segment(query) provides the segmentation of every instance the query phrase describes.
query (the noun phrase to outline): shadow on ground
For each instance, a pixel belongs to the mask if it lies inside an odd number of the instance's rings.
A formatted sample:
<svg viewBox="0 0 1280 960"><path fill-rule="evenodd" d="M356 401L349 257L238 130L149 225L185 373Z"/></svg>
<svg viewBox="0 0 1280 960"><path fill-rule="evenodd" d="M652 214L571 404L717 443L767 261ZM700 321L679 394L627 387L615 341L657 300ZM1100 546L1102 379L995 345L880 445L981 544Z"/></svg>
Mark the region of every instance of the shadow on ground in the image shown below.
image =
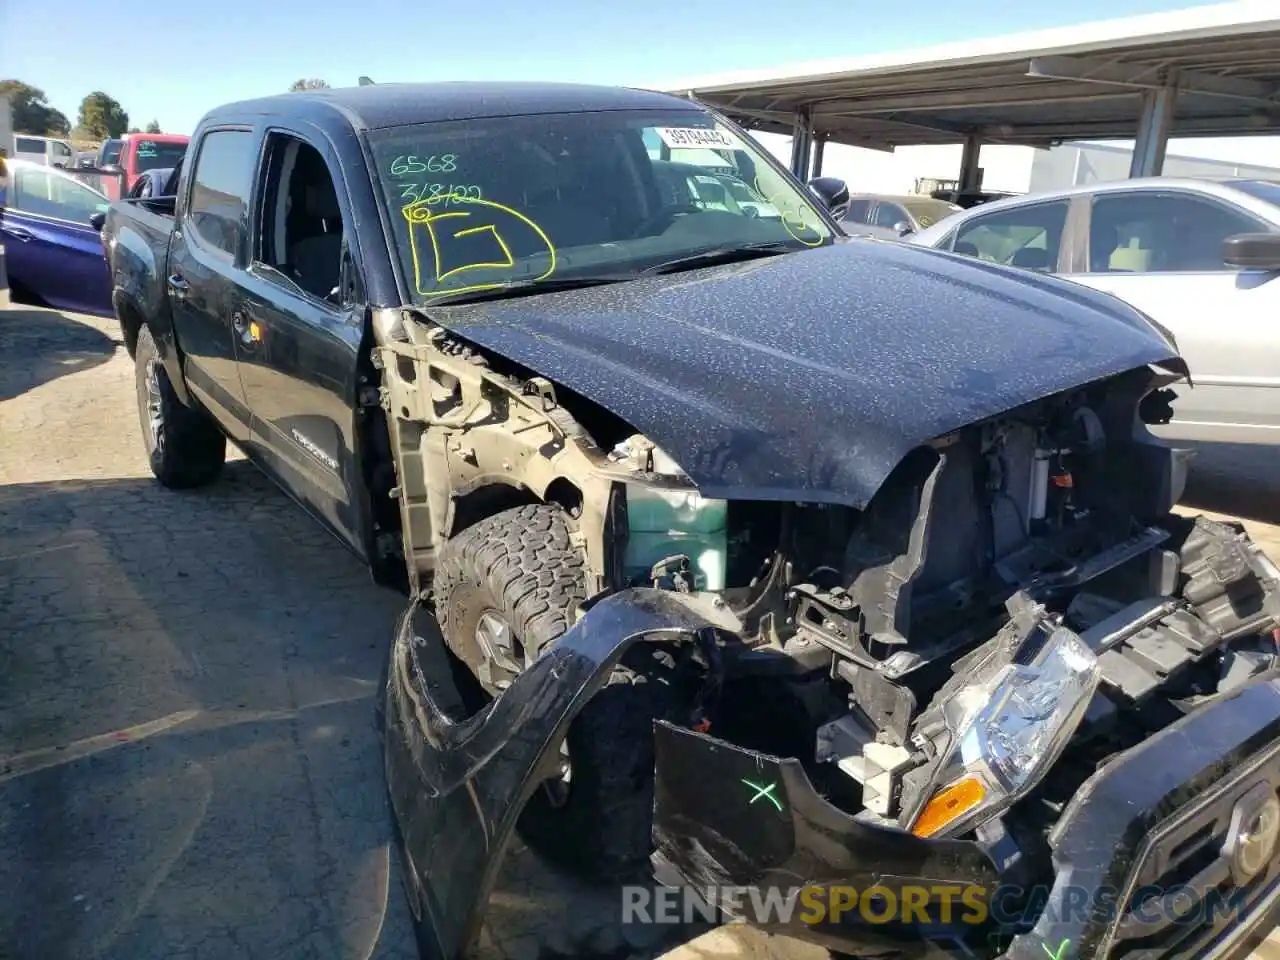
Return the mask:
<svg viewBox="0 0 1280 960"><path fill-rule="evenodd" d="M203 491L178 494L143 478L0 486L0 850L0 958L154 960L334 958L408 960L417 956L392 839L373 713L377 682L403 597L372 585L364 568L244 461L228 464L222 479ZM621 932L622 893L554 875L517 841L503 866L475 955L510 960L579 956L647 958L694 932L691 928Z"/></svg>
<svg viewBox="0 0 1280 960"><path fill-rule="evenodd" d="M1280 472L1275 465L1278 459L1276 447L1258 444L1201 443L1195 446L1196 454L1191 464L1187 488L1182 502L1194 507L1272 524L1280 523Z"/></svg>
<svg viewBox="0 0 1280 960"><path fill-rule="evenodd" d="M0 401L9 400L52 380L96 366L109 360L120 343L97 329L55 311L15 307L0 312Z"/></svg>
<svg viewBox="0 0 1280 960"><path fill-rule="evenodd" d="M390 858L379 754L372 722L373 692L401 598L371 585L364 569L246 464L238 462L209 490L184 496L142 479L22 485L0 487L0 850L0 940L14 957L46 958L412 958L409 928Z"/></svg>

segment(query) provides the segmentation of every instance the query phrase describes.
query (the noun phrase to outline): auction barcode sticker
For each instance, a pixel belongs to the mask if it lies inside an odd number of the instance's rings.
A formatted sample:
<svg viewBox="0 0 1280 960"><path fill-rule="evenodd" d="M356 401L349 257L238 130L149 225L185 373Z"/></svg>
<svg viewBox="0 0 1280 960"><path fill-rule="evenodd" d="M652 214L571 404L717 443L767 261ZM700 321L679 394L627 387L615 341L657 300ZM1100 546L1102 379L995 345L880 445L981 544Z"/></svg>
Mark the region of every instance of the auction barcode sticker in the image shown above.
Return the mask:
<svg viewBox="0 0 1280 960"><path fill-rule="evenodd" d="M739 140L727 131L716 128L670 128L660 127L655 129L657 134L669 148L701 148L740 149Z"/></svg>

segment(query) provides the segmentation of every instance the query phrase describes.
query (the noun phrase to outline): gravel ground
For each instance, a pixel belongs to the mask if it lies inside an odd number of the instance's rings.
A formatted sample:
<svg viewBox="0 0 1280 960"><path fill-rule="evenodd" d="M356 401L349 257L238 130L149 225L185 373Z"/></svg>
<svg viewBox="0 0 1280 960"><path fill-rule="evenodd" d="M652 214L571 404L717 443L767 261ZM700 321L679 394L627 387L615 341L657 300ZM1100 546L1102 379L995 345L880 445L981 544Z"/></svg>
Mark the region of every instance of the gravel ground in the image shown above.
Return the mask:
<svg viewBox="0 0 1280 960"><path fill-rule="evenodd" d="M372 715L372 694L401 597L372 585L361 565L241 459L230 463L223 479L206 491L184 494L159 489L147 471L132 392L132 366L110 321L15 308L0 317L0 722L0 958L162 960L334 958L408 960L416 955L389 839ZM585 890L551 876L517 849L501 882L482 943L485 955L526 958L580 951L618 936L605 928L619 901L614 891ZM1267 451L1226 448L1203 453L1187 500L1202 508L1236 513L1280 557L1280 503L1265 482ZM822 960L826 952L740 928L721 928L680 944L637 942L631 956L684 960L739 957Z"/></svg>

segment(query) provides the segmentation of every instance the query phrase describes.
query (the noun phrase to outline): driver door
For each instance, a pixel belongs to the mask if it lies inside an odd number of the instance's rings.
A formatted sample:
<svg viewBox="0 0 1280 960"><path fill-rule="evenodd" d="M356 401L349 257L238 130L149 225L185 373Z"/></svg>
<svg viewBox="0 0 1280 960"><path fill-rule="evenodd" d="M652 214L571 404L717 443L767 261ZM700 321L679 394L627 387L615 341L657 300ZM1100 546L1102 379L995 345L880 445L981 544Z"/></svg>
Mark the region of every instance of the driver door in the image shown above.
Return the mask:
<svg viewBox="0 0 1280 960"><path fill-rule="evenodd" d="M22 292L59 309L105 316L111 315L110 278L102 248L101 237L89 222L90 215L107 209L105 198L69 177L45 167L16 167L12 169L6 208L0 214L0 236L3 240L10 282Z"/></svg>

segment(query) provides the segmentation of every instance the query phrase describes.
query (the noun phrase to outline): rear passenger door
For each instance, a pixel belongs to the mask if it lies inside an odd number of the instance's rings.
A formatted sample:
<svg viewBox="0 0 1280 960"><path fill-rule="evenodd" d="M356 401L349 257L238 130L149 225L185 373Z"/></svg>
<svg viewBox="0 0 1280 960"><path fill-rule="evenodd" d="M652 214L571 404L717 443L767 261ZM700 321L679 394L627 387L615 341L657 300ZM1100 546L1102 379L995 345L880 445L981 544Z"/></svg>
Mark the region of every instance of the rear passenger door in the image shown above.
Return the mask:
<svg viewBox="0 0 1280 960"><path fill-rule="evenodd" d="M354 221L338 158L321 131L300 124L296 129L268 129L256 178L248 265L241 281L241 302L233 324L240 353L240 369L252 415L252 449L266 470L355 549L363 552L359 506L362 486L356 449L357 361L364 328L365 307L358 248L346 225Z"/></svg>
<svg viewBox="0 0 1280 960"><path fill-rule="evenodd" d="M1171 331L1192 372L1194 386L1177 388L1174 423L1154 431L1178 439L1274 443L1280 439L1280 275L1227 267L1222 260L1223 241L1234 234L1273 231L1273 225L1218 197L1177 190L1119 190L1094 193L1089 206L1088 244L1069 279L1118 296Z"/></svg>
<svg viewBox="0 0 1280 960"><path fill-rule="evenodd" d="M252 127L230 126L207 129L193 149L194 167L186 187L185 205L172 233L166 281L175 330L184 355L184 371L188 387L238 443L248 440L249 415L236 361L237 353L232 319L239 306L239 277L245 262L248 205L258 140Z"/></svg>

